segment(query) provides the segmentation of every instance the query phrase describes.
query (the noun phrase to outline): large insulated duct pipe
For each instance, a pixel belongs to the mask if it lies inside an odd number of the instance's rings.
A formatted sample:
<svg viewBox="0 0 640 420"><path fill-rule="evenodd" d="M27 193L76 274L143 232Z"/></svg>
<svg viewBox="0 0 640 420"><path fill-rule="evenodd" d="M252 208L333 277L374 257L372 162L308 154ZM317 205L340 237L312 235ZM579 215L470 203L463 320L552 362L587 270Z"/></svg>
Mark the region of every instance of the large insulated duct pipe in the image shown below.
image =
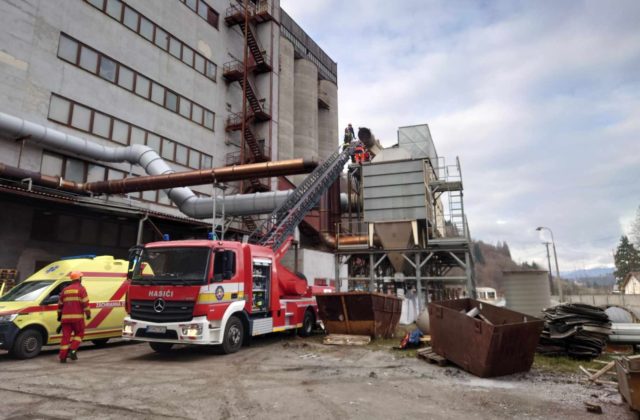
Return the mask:
<svg viewBox="0 0 640 420"><path fill-rule="evenodd" d="M83 157L109 162L127 162L140 165L148 175L162 175L176 172L153 150L147 146L137 144L125 147L112 147L101 145L79 137L73 136L51 128L0 112L0 133L13 138L22 137L49 150L70 152ZM235 207L226 203L234 201L233 196L224 198L225 211L229 215L243 215L269 213L285 201L291 191L274 191L276 192L251 194L248 198L234 200ZM198 198L195 193L186 187L168 189L167 196L177 205L181 212L190 217L203 219L212 217L212 198ZM218 199L221 205L222 199Z"/></svg>
<svg viewBox="0 0 640 420"><path fill-rule="evenodd" d="M82 185L84 190L94 193L120 194L138 191L165 189L186 186L209 184L216 182L229 182L252 178L260 178L309 173L317 166L317 162L313 160L297 159L282 161L257 163L193 171L171 173L167 174L88 183Z"/></svg>
<svg viewBox="0 0 640 420"><path fill-rule="evenodd" d="M24 179L30 179L34 184L53 189L57 189L79 193L83 193L84 192L78 183L65 180L58 176L48 176L37 172L11 166L0 163L0 177L23 180Z"/></svg>

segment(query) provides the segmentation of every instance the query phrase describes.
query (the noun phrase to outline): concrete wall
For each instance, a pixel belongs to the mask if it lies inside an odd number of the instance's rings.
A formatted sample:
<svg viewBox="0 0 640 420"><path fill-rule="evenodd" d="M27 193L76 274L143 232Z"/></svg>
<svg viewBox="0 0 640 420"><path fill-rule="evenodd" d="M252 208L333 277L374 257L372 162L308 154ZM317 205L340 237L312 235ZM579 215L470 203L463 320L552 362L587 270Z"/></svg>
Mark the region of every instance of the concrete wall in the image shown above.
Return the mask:
<svg viewBox="0 0 640 420"><path fill-rule="evenodd" d="M280 75L279 80L280 84L279 99L279 124L278 147L278 160L292 159L294 155L294 50L291 42L280 36Z"/></svg>
<svg viewBox="0 0 640 420"><path fill-rule="evenodd" d="M318 85L318 95L320 100L327 104L328 108L318 108L318 151L320 159L324 159L334 152L340 141L338 131L338 100L337 85L327 80L319 80Z"/></svg>
<svg viewBox="0 0 640 420"><path fill-rule="evenodd" d="M294 67L294 156L297 158L307 158L309 159L318 157L318 91L317 87L318 71L316 67L311 61L304 59L295 60Z"/></svg>
<svg viewBox="0 0 640 420"><path fill-rule="evenodd" d="M47 120L51 94L56 93L206 153L213 155L213 166L223 166L226 153L236 149L226 145L223 118L226 114L227 88L221 78L223 62L228 61L228 48L238 48L228 40L227 29L222 18L228 2L219 1L212 5L221 13L220 30L216 30L180 2L151 2L136 0L128 2L134 8L218 65L218 82L212 81L111 18L83 1L70 1L54 2L42 0L27 2L0 2L0 46L0 110L14 115L107 145L114 143ZM178 115L58 58L57 51L61 31L69 35L211 110L216 113L215 133ZM0 161L27 169L40 170L42 149L26 144L18 163L19 145L10 139L0 139ZM180 215L178 209L157 205L151 205L156 210ZM130 169L128 164L109 164L105 166L126 171ZM195 188L209 194L210 187ZM176 164L172 164L176 170L188 169ZM144 173L140 168L134 168L134 173Z"/></svg>
<svg viewBox="0 0 640 420"><path fill-rule="evenodd" d="M564 295L565 302L572 303L582 303L597 306L620 306L631 310L638 316L640 316L640 295L610 294L603 295ZM559 301L558 296L552 296L552 300Z"/></svg>

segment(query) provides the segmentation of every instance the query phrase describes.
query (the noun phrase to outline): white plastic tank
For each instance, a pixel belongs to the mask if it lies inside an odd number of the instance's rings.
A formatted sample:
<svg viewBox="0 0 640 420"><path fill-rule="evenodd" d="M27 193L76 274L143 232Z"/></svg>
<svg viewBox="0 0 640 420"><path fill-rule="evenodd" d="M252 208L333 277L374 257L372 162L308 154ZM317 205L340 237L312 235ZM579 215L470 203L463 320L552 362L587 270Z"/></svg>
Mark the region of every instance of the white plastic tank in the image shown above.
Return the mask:
<svg viewBox="0 0 640 420"><path fill-rule="evenodd" d="M337 85L327 80L318 80L318 92L319 100L327 107L318 107L318 148L319 158L323 160L336 150L340 142L339 138L338 117L338 104Z"/></svg>
<svg viewBox="0 0 640 420"><path fill-rule="evenodd" d="M280 62L279 83L278 138L278 160L286 160L294 158L294 48L292 43L283 37L280 37L280 47L279 58Z"/></svg>
<svg viewBox="0 0 640 420"><path fill-rule="evenodd" d="M506 307L515 311L537 317L542 317L542 311L550 306L550 299L551 297L548 278L548 272L543 270L517 270L515 271L503 271L503 284L506 301Z"/></svg>

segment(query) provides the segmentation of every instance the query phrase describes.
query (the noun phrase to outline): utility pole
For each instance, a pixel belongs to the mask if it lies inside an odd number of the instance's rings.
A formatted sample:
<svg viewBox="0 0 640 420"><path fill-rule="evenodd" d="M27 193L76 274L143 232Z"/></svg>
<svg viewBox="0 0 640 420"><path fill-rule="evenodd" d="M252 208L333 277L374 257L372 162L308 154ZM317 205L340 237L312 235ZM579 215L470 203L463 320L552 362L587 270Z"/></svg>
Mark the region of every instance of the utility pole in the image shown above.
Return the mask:
<svg viewBox="0 0 640 420"><path fill-rule="evenodd" d="M546 249L548 264L548 278L550 290L551 293L553 293L553 280L551 264L550 257L549 247L550 243L548 242L544 242L543 244L545 245Z"/></svg>
<svg viewBox="0 0 640 420"><path fill-rule="evenodd" d="M547 227L541 226L536 228L537 231L548 230L551 236L556 268L557 282L560 304L563 300L563 290L561 282L557 254L554 237L552 230Z"/></svg>

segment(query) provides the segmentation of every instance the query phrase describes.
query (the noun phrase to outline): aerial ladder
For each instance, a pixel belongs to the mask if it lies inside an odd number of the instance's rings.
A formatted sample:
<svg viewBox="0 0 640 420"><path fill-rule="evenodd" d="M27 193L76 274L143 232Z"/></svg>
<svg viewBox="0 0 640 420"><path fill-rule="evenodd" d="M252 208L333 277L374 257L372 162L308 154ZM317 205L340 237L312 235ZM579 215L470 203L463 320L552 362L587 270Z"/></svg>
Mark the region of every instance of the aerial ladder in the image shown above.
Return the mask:
<svg viewBox="0 0 640 420"><path fill-rule="evenodd" d="M354 153L354 147L350 146L342 150L338 149L331 155L309 175L305 179L294 191L283 204L276 208L266 220L252 232L247 242L271 248L274 252L277 258L281 258L289 247L293 239L293 232L306 215L318 202L322 196L338 178L344 166Z"/></svg>

